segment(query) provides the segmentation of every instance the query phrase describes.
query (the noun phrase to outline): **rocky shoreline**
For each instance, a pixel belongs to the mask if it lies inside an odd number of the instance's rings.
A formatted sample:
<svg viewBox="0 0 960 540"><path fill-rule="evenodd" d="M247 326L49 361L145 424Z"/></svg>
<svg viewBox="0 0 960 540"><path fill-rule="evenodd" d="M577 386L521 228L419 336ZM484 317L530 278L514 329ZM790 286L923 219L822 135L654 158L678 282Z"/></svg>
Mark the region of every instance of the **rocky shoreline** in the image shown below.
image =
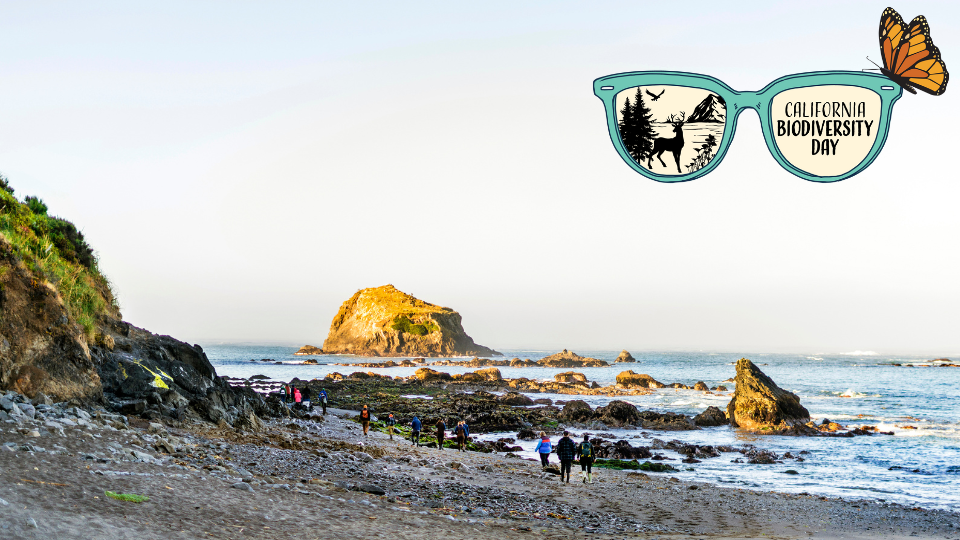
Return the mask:
<svg viewBox="0 0 960 540"><path fill-rule="evenodd" d="M848 501L803 494L762 493L678 480L665 473L595 468L596 484L559 484L556 475L533 462L503 454L415 448L399 436L394 439L375 429L365 438L352 411L331 409L326 417L316 414L268 419L253 428L197 420L178 422L166 417L154 422L136 416L114 414L102 408L33 402L10 391L0 401L10 418L0 423L0 536L15 538L199 538L251 538L380 537L418 539L437 537L487 539L537 536L547 538L608 538L668 536L672 538L737 537L741 538L874 537L878 536L945 537L956 534L957 514L868 501ZM772 456L762 449L701 447L691 450L654 438L657 452L689 452L692 460L727 451L760 462ZM629 444L602 439L599 451L627 458ZM107 497L106 492L148 496L149 500L140 504ZM776 459L803 459L802 455L780 456Z"/></svg>

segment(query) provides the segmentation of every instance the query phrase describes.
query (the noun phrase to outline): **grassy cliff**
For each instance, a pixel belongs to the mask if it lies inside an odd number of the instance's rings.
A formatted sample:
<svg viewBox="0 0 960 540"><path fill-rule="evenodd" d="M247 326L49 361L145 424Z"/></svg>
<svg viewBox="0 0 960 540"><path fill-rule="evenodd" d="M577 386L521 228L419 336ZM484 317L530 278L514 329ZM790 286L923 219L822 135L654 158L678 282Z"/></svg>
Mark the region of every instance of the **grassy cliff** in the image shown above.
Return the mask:
<svg viewBox="0 0 960 540"><path fill-rule="evenodd" d="M119 319L120 312L108 280L99 270L96 254L73 223L65 219L48 214L48 207L37 197L25 197L23 201L17 199L6 178L0 175L0 236L4 241L0 243L0 249L23 264L31 274L35 286L52 288L58 293L68 312L69 317L81 327L88 340L92 341L97 335L97 322L103 314ZM3 295L3 274L9 271L10 267L1 267L0 272L0 295Z"/></svg>

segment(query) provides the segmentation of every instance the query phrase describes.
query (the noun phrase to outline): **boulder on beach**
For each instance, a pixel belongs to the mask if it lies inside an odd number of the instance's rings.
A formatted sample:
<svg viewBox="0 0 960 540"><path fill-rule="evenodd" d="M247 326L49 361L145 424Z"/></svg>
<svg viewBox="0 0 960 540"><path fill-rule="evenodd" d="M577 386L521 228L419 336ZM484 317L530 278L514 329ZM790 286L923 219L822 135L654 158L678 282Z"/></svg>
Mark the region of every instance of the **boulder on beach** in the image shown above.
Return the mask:
<svg viewBox="0 0 960 540"><path fill-rule="evenodd" d="M798 395L782 389L749 360L742 357L736 364L735 390L734 395L727 407L727 415L732 426L753 430L790 427L804 424L810 421L809 413L800 403Z"/></svg>
<svg viewBox="0 0 960 540"><path fill-rule="evenodd" d="M389 285L360 290L343 304L331 324L329 332L322 349L327 354L351 354L365 356L501 356L498 352L475 343L462 327L460 314L452 309L424 302Z"/></svg>
<svg viewBox="0 0 960 540"><path fill-rule="evenodd" d="M631 370L619 373L616 378L617 386L623 388L654 388L652 389L662 388L667 386L646 374L639 374L635 373Z"/></svg>
<svg viewBox="0 0 960 540"><path fill-rule="evenodd" d="M618 356L615 361L615 363L635 363L636 361L634 357L627 351L623 350Z"/></svg>
<svg viewBox="0 0 960 540"><path fill-rule="evenodd" d="M593 419L594 413L591 407L584 400L572 400L565 404L559 416L560 420L567 422L581 423L589 421Z"/></svg>
<svg viewBox="0 0 960 540"><path fill-rule="evenodd" d="M694 386L693 389L699 391L709 391L709 387L702 381L698 381Z"/></svg>
<svg viewBox="0 0 960 540"><path fill-rule="evenodd" d="M582 382L587 382L586 376L582 373L570 371L571 372L567 372L559 373L554 376L557 382L567 383Z"/></svg>
<svg viewBox="0 0 960 540"><path fill-rule="evenodd" d="M706 427L710 427L724 425L728 423L728 421L723 411L717 407L713 406L710 406L703 412L694 417L694 422L697 426Z"/></svg>
<svg viewBox="0 0 960 540"><path fill-rule="evenodd" d="M303 345L299 350L294 353L294 355L321 355L325 352L320 348L315 346L309 345Z"/></svg>

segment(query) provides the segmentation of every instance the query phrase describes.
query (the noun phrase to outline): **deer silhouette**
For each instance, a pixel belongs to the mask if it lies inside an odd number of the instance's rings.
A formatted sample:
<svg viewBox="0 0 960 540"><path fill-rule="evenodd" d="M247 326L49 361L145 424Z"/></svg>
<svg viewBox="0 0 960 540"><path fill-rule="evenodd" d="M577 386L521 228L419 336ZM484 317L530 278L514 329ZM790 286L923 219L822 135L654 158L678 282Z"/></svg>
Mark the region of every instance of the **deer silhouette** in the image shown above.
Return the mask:
<svg viewBox="0 0 960 540"><path fill-rule="evenodd" d="M661 157L664 152L672 152L677 166L678 173L681 173L679 162L680 158L680 153L684 145L682 126L684 125L685 113L681 111L681 116L678 120L671 114L666 121L671 124L676 135L672 138L659 137L655 139L653 149L648 158L648 168L652 170L652 160L655 156L665 168L668 165L663 161Z"/></svg>

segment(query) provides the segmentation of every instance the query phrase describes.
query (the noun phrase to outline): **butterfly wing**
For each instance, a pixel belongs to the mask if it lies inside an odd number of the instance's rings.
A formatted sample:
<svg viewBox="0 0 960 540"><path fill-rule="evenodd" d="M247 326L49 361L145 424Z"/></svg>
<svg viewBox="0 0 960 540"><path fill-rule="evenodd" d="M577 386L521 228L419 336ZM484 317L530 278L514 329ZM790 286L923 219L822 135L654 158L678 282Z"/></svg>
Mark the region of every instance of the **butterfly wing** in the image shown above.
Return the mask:
<svg viewBox="0 0 960 540"><path fill-rule="evenodd" d="M879 32L880 46L883 63L883 67L888 70L893 70L895 54L901 43L906 29L902 19L898 12L892 8L888 7L884 11L881 17Z"/></svg>
<svg viewBox="0 0 960 540"><path fill-rule="evenodd" d="M884 67L881 71L902 87L912 93L916 93L915 88L932 95L940 95L945 91L949 77L938 48L932 42L928 23L922 15L913 19L909 26L905 26L899 14L891 8L887 8L881 17L880 34L880 44Z"/></svg>

